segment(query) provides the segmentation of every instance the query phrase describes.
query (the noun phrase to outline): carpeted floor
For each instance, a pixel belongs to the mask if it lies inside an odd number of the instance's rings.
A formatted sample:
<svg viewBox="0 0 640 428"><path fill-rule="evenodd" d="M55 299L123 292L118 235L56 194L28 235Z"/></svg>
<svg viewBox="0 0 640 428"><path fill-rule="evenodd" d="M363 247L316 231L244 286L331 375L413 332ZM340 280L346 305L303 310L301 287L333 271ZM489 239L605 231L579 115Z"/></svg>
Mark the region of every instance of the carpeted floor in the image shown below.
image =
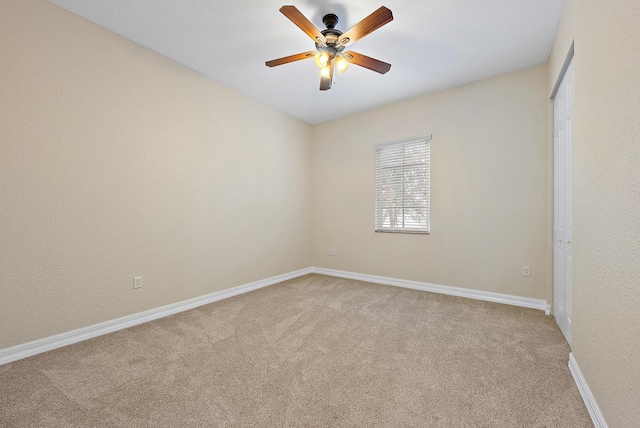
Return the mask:
<svg viewBox="0 0 640 428"><path fill-rule="evenodd" d="M104 426L135 427L233 426L532 427L592 427L591 421L567 366L569 348L553 319L539 311L313 274L285 282L122 331L0 366L0 427L81 427Z"/></svg>

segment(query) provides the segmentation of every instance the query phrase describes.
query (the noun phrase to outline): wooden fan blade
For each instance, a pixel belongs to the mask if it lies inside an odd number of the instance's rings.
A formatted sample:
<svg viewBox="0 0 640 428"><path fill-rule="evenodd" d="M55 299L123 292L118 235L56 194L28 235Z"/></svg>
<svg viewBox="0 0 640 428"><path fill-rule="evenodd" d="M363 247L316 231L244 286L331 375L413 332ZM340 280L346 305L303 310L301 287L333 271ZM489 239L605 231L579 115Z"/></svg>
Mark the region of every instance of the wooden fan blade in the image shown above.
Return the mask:
<svg viewBox="0 0 640 428"><path fill-rule="evenodd" d="M324 45L326 43L326 39L318 29L294 6L290 5L285 5L280 8L280 12L288 18L297 26L301 29L310 37L316 42Z"/></svg>
<svg viewBox="0 0 640 428"><path fill-rule="evenodd" d="M323 91L329 90L331 88L333 79L334 71L334 61L331 61L331 64L329 65L330 69L330 76L328 77L321 77L320 86L320 90Z"/></svg>
<svg viewBox="0 0 640 428"><path fill-rule="evenodd" d="M353 51L348 51L343 54L346 59L351 63L368 69L379 73L384 74L390 70L391 64L381 61Z"/></svg>
<svg viewBox="0 0 640 428"><path fill-rule="evenodd" d="M289 63L314 57L317 52L311 51L297 54L272 60L265 62L266 66L273 67Z"/></svg>
<svg viewBox="0 0 640 428"><path fill-rule="evenodd" d="M338 41L338 45L349 45L360 39L393 20L393 16L391 10L383 6L382 6L339 37Z"/></svg>

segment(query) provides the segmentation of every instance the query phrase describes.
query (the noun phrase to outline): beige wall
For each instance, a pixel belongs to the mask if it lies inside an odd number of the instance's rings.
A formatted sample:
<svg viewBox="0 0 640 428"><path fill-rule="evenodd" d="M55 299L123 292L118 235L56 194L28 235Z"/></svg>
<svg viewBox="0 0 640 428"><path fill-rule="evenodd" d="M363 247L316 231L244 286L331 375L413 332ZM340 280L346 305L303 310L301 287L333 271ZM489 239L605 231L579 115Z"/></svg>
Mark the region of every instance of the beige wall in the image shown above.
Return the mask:
<svg viewBox="0 0 640 428"><path fill-rule="evenodd" d="M0 1L0 344L2 348L310 266L310 151L311 127L42 0ZM132 290L132 277L142 275L144 287Z"/></svg>
<svg viewBox="0 0 640 428"><path fill-rule="evenodd" d="M567 0L550 59L549 93L557 79L571 42L575 41L574 71L573 170L573 260L572 309L573 313L572 352L607 422L610 427L640 427L640 66L640 3L636 0L622 0L613 2Z"/></svg>
<svg viewBox="0 0 640 428"><path fill-rule="evenodd" d="M549 139L548 71L545 64L315 126L313 130L312 172L313 192L313 261L316 266L541 299L551 302L551 145ZM431 235L417 235L374 233L374 144L398 141L433 133L431 144ZM532 276L528 278L521 276L524 265L531 266ZM337 249L338 257L327 256L329 247Z"/></svg>
<svg viewBox="0 0 640 428"><path fill-rule="evenodd" d="M567 0L549 63L342 119L311 127L43 1L2 0L0 10L0 349L14 345L312 265L551 300L551 153L548 98L571 42L575 41L573 353L610 427L636 426L640 419L640 316L640 31L640 4L635 0L608 2ZM432 132L432 235L426 236L373 233L373 144L420 136ZM144 289L132 290L132 277L143 275ZM522 265L532 266L532 278L521 277ZM337 248L338 257L327 257L327 248Z"/></svg>

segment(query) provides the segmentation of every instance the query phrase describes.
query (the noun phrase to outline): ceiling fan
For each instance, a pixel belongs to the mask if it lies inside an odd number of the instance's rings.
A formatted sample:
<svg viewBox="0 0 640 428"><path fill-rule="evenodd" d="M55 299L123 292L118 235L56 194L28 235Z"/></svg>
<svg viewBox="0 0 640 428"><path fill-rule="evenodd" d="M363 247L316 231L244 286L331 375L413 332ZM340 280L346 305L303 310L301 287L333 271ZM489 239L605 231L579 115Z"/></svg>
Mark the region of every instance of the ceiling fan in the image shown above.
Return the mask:
<svg viewBox="0 0 640 428"><path fill-rule="evenodd" d="M327 29L320 31L294 6L288 5L279 8L281 12L310 37L315 41L316 51L310 51L272 60L265 63L269 68L309 58L314 58L314 62L320 69L320 90L324 91L331 88L333 80L335 67L341 74L348 68L351 63L382 74L389 71L391 64L351 51L344 52L346 47L393 20L392 11L383 6L375 11L344 33L335 27L339 20L335 14L328 14L323 17L323 22Z"/></svg>

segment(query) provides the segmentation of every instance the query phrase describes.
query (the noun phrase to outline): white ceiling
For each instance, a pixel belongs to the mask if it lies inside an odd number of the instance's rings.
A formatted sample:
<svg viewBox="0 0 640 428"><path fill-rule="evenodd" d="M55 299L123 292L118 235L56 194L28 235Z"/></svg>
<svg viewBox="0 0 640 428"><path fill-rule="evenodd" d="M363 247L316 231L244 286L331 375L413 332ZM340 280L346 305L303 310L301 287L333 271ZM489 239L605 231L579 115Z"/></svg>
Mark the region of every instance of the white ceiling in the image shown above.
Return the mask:
<svg viewBox="0 0 640 428"><path fill-rule="evenodd" d="M363 0L335 3L330 0L252 0L49 0L57 5L293 116L314 124L548 61L564 0L387 0L383 2ZM383 4L393 11L394 20L352 45L349 49L393 64L391 69L385 76L354 65L344 74L336 76L334 85L329 91L319 92L319 77L313 60L304 60L272 68L265 67L264 61L316 49L313 41L278 10L283 4L293 4L322 31L322 16L334 12L340 19L337 28L344 32Z"/></svg>

